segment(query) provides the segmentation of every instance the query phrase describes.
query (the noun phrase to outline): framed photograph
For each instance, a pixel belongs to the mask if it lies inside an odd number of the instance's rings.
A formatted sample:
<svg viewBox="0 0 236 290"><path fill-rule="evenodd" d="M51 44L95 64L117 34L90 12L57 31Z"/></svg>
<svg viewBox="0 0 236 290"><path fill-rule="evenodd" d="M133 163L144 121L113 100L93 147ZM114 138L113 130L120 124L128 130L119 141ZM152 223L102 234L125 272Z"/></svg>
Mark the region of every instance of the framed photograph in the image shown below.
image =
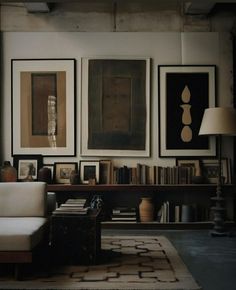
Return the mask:
<svg viewBox="0 0 236 290"><path fill-rule="evenodd" d="M216 99L216 82L215 78L216 70L216 65L177 65L173 66L169 65L158 65L158 83L159 105L159 157L210 156L216 156L216 144L215 137L203 136L198 135L204 110L209 107L215 107Z"/></svg>
<svg viewBox="0 0 236 290"><path fill-rule="evenodd" d="M82 90L81 137L81 155L86 156L136 156L145 157L150 155L150 131L149 133L150 124L150 59L146 58L110 58L82 58L82 81L83 85Z"/></svg>
<svg viewBox="0 0 236 290"><path fill-rule="evenodd" d="M218 159L203 159L202 161L202 165L203 175L207 183L217 183L218 173ZM221 167L222 171L223 183L226 184L230 184L231 182L231 172L228 159L226 158L222 158Z"/></svg>
<svg viewBox="0 0 236 290"><path fill-rule="evenodd" d="M78 171L78 163L76 162L56 162L55 164L54 162L54 166L53 173L54 171L53 179L55 183L64 184L69 184L70 182L70 175L73 170Z"/></svg>
<svg viewBox="0 0 236 290"><path fill-rule="evenodd" d="M88 184L90 180L95 180L96 183L99 183L99 168L100 162L98 161L87 161L81 160L80 163L80 179L83 184Z"/></svg>
<svg viewBox="0 0 236 290"><path fill-rule="evenodd" d="M176 159L176 164L177 166L192 167L194 168L195 172L200 172L200 161L197 159Z"/></svg>
<svg viewBox="0 0 236 290"><path fill-rule="evenodd" d="M38 178L38 173L39 169L43 166L42 157L42 155L14 155L13 158L13 166L17 169L18 179L18 180L22 181L26 180L28 176L31 176L33 180L37 180Z"/></svg>
<svg viewBox="0 0 236 290"><path fill-rule="evenodd" d="M112 184L113 182L113 177L112 179L113 173L113 164L111 160L100 160L100 184Z"/></svg>
<svg viewBox="0 0 236 290"><path fill-rule="evenodd" d="M75 59L11 59L11 89L12 94L11 98L12 114L12 130L11 134L12 142L12 154L37 154L37 152L41 152L43 156L75 156L75 144L76 140L75 117Z"/></svg>

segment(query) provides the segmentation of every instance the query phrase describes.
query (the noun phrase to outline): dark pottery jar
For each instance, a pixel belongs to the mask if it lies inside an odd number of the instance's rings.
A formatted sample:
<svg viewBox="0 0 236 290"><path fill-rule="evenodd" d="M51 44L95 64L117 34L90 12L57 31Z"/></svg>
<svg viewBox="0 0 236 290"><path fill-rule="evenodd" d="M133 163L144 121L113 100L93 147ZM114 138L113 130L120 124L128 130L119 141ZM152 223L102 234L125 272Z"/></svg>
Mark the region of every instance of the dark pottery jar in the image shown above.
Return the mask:
<svg viewBox="0 0 236 290"><path fill-rule="evenodd" d="M52 182L52 175L51 170L47 167L41 167L43 168L39 169L38 176L38 181L42 181L48 183L46 184L51 184Z"/></svg>
<svg viewBox="0 0 236 290"><path fill-rule="evenodd" d="M80 178L79 174L76 170L72 170L70 176L70 184L73 184L71 185L75 184L79 184L80 182Z"/></svg>
<svg viewBox="0 0 236 290"><path fill-rule="evenodd" d="M4 161L2 168L1 166L0 175L0 180L3 182L16 182L17 180L17 170L11 165L10 161Z"/></svg>

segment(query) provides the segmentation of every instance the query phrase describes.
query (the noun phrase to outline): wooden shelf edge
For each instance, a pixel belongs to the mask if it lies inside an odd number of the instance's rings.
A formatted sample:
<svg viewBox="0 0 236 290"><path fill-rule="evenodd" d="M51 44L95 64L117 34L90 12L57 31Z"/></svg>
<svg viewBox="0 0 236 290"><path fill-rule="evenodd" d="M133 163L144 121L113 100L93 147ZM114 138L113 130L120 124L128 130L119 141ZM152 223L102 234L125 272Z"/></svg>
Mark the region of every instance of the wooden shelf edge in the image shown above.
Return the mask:
<svg viewBox="0 0 236 290"><path fill-rule="evenodd" d="M47 186L47 190L49 191L62 192L67 192L65 191L72 192L89 192L91 191L96 192L100 192L105 191L103 192L116 191L130 191L135 192L139 191L146 192L161 190L169 190L170 188L183 189L207 189L212 188L212 189L216 187L216 184L168 184L160 185L138 184L105 184L89 185L77 184L79 185L63 184L48 184ZM236 185L230 184L226 185L224 185L228 188L234 187Z"/></svg>

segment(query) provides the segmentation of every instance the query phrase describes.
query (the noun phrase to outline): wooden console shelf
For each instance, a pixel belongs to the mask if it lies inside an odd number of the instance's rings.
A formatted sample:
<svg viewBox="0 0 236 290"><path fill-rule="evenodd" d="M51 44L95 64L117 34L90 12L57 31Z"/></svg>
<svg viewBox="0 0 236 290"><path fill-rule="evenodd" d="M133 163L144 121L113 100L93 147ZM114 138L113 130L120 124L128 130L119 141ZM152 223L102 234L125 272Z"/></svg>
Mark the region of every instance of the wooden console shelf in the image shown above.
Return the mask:
<svg viewBox="0 0 236 290"><path fill-rule="evenodd" d="M206 190L213 190L216 188L216 184L178 184L174 185L170 184L160 185L145 185L139 184L135 185L131 184L110 184L86 185L80 184L76 185L66 184L48 184L48 191L63 192L91 192L89 191L98 192L106 192L123 191L148 192L152 192L160 190L167 190L169 191L173 189L178 190L187 190L185 189L191 190L195 189ZM228 184L223 187L225 188L232 189L236 189L235 185Z"/></svg>
<svg viewBox="0 0 236 290"><path fill-rule="evenodd" d="M80 184L76 185L64 184L48 184L48 191L55 192L58 204L62 203L69 198L75 198L79 197L86 198L89 202L94 195L100 195L106 205L106 211L111 212L112 208L119 206L132 206L138 208L142 196L151 196L157 210L166 200L173 204L195 204L210 211L211 205L211 197L215 196L216 190L216 184L191 184L161 185L156 185L110 184L86 185ZM161 229L168 228L182 229L184 228L189 229L208 228L212 228L212 222L200 220L196 222L184 223L167 223L163 224L155 221L150 224L134 223L111 222L109 221L102 224L103 228L151 228ZM235 199L236 185L223 185L223 193L225 197L225 201L227 212L227 219L230 225L236 221L235 216Z"/></svg>

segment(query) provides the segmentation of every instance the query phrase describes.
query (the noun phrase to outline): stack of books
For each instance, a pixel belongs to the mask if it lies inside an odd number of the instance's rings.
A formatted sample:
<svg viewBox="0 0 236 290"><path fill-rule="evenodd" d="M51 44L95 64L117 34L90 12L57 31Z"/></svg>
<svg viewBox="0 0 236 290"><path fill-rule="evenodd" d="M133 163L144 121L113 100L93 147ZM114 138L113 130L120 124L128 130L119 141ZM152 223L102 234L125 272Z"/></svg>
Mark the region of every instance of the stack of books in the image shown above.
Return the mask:
<svg viewBox="0 0 236 290"><path fill-rule="evenodd" d="M112 215L111 220L115 222L135 222L137 221L136 214L136 209L132 207L117 207L112 210Z"/></svg>
<svg viewBox="0 0 236 290"><path fill-rule="evenodd" d="M68 199L65 203L61 204L53 213L55 215L63 215L67 214L78 215L84 215L88 213L88 207L85 207L86 201L86 199Z"/></svg>

